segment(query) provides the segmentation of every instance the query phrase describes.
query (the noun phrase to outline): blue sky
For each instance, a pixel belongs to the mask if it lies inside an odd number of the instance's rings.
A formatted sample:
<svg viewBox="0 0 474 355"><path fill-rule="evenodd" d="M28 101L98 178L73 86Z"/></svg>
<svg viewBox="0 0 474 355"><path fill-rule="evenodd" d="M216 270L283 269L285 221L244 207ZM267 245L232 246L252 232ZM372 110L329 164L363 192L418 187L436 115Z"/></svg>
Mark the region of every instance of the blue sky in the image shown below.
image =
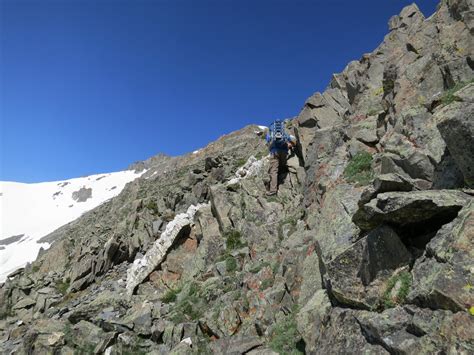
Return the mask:
<svg viewBox="0 0 474 355"><path fill-rule="evenodd" d="M1 157L0 180L31 182L57 180L104 172L122 170L135 161L142 160L159 153L178 155L198 149L222 135L251 123L268 124L272 119L296 116L307 97L327 86L332 73L342 71L347 63L374 49L388 32L387 21L412 1L400 0L369 1L229 0L0 0L0 123ZM435 11L437 1L428 0L416 2L427 17Z"/></svg>

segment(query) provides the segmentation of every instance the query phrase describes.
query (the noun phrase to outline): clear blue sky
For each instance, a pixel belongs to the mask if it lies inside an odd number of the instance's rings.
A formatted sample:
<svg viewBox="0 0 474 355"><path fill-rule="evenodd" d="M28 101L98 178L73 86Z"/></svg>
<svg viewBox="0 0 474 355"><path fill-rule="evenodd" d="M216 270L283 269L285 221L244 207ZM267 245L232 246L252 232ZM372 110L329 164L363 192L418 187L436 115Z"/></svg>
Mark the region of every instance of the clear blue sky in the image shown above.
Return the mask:
<svg viewBox="0 0 474 355"><path fill-rule="evenodd" d="M0 118L1 162L0 179L27 182L56 180L124 169L134 161L142 160L161 152L171 155L178 155L198 149L222 135L251 123L266 124L275 119L297 115L307 97L327 86L332 73L341 71L350 60L359 59L363 53L372 51L388 32L387 21L412 1L401 0L346 1L250 0L29 0L0 0ZM426 0L416 2L427 17L435 11L437 1Z"/></svg>

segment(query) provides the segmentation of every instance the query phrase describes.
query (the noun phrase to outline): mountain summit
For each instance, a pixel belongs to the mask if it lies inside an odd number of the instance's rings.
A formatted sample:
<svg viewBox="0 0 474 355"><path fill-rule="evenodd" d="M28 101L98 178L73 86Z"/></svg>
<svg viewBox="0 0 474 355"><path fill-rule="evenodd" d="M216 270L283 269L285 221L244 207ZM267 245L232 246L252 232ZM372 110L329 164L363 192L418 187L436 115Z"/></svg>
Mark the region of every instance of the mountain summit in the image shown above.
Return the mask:
<svg viewBox="0 0 474 355"><path fill-rule="evenodd" d="M3 353L210 354L329 354L348 353L389 354L474 353L474 201L474 99L474 6L471 0L443 0L434 14L426 19L414 3L389 20L389 33L378 47L333 76L327 89L308 98L299 115L290 121L289 132L297 137L298 147L288 160L288 172L284 174L277 196L267 196L269 158L262 127L252 125L224 136L199 151L178 157L157 156L134 166L147 169L144 174L126 185L120 194L46 236L53 244L33 262L9 276L0 289L0 333Z"/></svg>

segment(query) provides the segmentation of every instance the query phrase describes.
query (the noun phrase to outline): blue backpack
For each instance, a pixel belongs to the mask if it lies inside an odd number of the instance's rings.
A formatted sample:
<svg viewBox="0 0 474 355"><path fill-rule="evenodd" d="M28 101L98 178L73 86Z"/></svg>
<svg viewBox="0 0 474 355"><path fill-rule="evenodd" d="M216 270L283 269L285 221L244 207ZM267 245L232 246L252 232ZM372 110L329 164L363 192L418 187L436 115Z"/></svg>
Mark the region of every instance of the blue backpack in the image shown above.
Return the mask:
<svg viewBox="0 0 474 355"><path fill-rule="evenodd" d="M289 140L289 137L285 130L284 123L280 120L276 120L270 125L269 129L269 133L268 140L270 148L287 149L287 144Z"/></svg>

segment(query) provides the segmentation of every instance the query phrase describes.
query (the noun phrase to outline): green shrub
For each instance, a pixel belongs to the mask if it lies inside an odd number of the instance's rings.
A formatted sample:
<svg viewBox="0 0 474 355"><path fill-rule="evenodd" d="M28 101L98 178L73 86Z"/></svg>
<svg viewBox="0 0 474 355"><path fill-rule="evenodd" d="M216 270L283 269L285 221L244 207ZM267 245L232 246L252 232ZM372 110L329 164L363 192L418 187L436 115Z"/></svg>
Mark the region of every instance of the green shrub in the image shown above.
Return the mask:
<svg viewBox="0 0 474 355"><path fill-rule="evenodd" d="M272 286L273 282L273 280L271 279L266 279L264 280L263 280L260 286L260 290L262 291Z"/></svg>
<svg viewBox="0 0 474 355"><path fill-rule="evenodd" d="M390 308L394 307L398 304L402 304L404 303L411 287L412 279L411 275L408 271L404 271L400 273L393 276L388 280L385 291L383 297L383 304L384 308ZM400 284L397 294L392 297L392 290L399 282Z"/></svg>
<svg viewBox="0 0 474 355"><path fill-rule="evenodd" d="M361 185L366 185L372 180L373 176L372 164L373 158L371 154L367 152L359 152L351 159L349 163L346 167L344 171L344 176L348 182L357 183Z"/></svg>
<svg viewBox="0 0 474 355"><path fill-rule="evenodd" d="M229 251L237 249L242 247L246 245L241 241L241 234L238 230L232 229L228 229L228 230L224 232L224 237L226 241L226 250Z"/></svg>
<svg viewBox="0 0 474 355"><path fill-rule="evenodd" d="M298 332L295 317L296 312L288 315L276 323L271 336L270 343L270 347L275 351L280 354L304 354L304 349L299 349L298 344L301 338Z"/></svg>
<svg viewBox="0 0 474 355"><path fill-rule="evenodd" d="M165 303L171 303L176 301L177 295L178 294L179 294L181 290L180 288L175 288L177 289L168 289L165 293L161 298L161 301Z"/></svg>
<svg viewBox="0 0 474 355"><path fill-rule="evenodd" d="M226 271L230 273L236 271L237 269L237 262L234 257L230 256L226 258Z"/></svg>
<svg viewBox="0 0 474 355"><path fill-rule="evenodd" d="M247 161L249 159L244 158L240 158L236 160L235 165L236 167L240 167L244 165Z"/></svg>
<svg viewBox="0 0 474 355"><path fill-rule="evenodd" d="M149 200L146 206L147 208L147 209L151 210L152 214L156 215L160 212L159 211L156 201L152 199L153 200Z"/></svg>
<svg viewBox="0 0 474 355"><path fill-rule="evenodd" d="M64 281L58 281L55 286L58 291L63 295L65 295L66 294L68 289L70 285L70 279L68 278Z"/></svg>
<svg viewBox="0 0 474 355"><path fill-rule="evenodd" d="M200 288L198 284L193 282L187 287L183 287L179 293L180 297L176 297L176 302L172 308L171 313L170 311L171 319L176 323L180 323L191 320L198 320L203 314L205 309L204 300L201 296L201 292Z"/></svg>
<svg viewBox="0 0 474 355"><path fill-rule="evenodd" d="M466 86L471 83L474 83L474 78L473 80L466 82L461 82L456 84L451 88L445 91L440 99L440 103L443 105L448 105L455 101L457 101L460 99L454 94L458 91Z"/></svg>

